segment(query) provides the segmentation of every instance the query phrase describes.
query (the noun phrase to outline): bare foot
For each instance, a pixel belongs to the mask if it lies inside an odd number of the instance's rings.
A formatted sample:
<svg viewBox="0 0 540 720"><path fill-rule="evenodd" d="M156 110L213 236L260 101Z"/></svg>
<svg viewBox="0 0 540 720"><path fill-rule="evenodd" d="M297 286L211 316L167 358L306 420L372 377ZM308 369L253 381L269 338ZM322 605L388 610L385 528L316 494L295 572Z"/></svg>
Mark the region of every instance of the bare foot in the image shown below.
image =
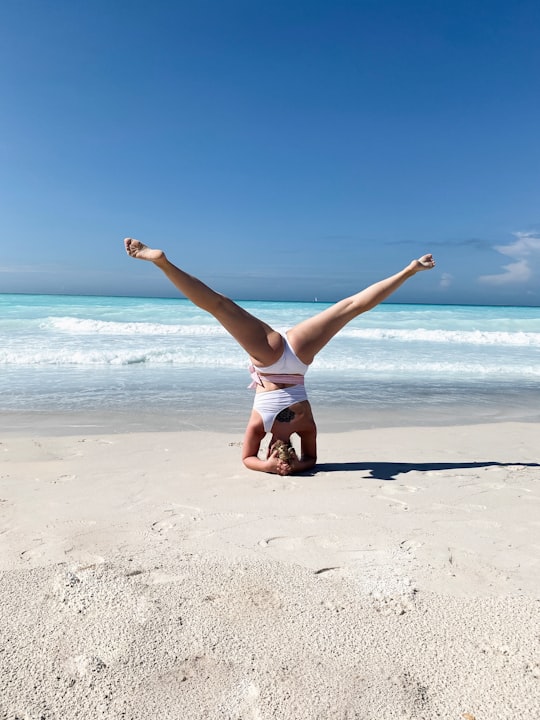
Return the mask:
<svg viewBox="0 0 540 720"><path fill-rule="evenodd" d="M427 254L412 262L411 265L414 268L415 272L432 269L436 264L433 258L432 254Z"/></svg>
<svg viewBox="0 0 540 720"><path fill-rule="evenodd" d="M141 259L153 262L162 258L164 254L162 250L149 248L141 242L132 238L125 238L124 241L125 247L127 254L134 258Z"/></svg>

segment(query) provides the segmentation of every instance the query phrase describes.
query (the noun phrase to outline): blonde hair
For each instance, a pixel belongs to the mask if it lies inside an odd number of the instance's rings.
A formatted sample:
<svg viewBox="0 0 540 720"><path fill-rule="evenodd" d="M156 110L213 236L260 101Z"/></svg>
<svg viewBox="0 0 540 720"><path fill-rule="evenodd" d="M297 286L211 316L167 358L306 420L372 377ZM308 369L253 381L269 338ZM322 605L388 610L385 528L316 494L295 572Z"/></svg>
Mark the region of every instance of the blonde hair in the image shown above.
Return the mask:
<svg viewBox="0 0 540 720"><path fill-rule="evenodd" d="M281 461L285 462L290 465L292 460L296 457L294 449L290 443L286 443L278 439L272 447L272 452L276 451L278 457Z"/></svg>

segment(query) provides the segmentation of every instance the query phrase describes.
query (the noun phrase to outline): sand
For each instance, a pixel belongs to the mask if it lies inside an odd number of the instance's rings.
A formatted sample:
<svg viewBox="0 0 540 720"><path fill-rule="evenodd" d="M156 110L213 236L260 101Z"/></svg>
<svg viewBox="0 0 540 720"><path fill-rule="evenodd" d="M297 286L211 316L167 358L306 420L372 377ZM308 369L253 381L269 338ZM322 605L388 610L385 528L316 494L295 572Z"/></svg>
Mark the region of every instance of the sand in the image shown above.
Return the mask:
<svg viewBox="0 0 540 720"><path fill-rule="evenodd" d="M12 720L182 719L281 720L327 719L428 720L435 718L476 720L535 719L540 717L540 448L538 424L517 422L452 427L384 428L320 435L320 465L313 475L283 478L247 471L239 461L241 436L209 431L122 433L86 432L82 423L69 433L5 432L0 441L0 469L0 717Z"/></svg>

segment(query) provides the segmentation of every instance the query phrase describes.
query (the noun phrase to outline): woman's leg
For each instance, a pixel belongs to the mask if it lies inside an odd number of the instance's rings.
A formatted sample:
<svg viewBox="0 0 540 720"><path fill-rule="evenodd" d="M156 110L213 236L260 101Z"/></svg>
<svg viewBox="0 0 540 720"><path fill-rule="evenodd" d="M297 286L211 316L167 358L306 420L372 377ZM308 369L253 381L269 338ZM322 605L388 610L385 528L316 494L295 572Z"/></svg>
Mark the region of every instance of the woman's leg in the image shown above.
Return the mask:
<svg viewBox="0 0 540 720"><path fill-rule="evenodd" d="M153 262L182 293L197 306L213 315L224 328L228 331L255 362L263 366L274 364L283 352L283 340L281 335L264 322L253 316L226 297L210 288L197 278L188 274L171 263L166 257L164 251L149 248L139 241L127 237L124 241L127 253L132 257Z"/></svg>
<svg viewBox="0 0 540 720"><path fill-rule="evenodd" d="M354 295L344 299L313 317L298 324L288 332L288 338L297 356L304 362L308 364L312 362L315 356L346 324L359 315L373 308L387 298L394 292L408 279L420 271L430 269L436 265L431 255L426 255L421 258L410 263L406 268L392 276L374 284Z"/></svg>

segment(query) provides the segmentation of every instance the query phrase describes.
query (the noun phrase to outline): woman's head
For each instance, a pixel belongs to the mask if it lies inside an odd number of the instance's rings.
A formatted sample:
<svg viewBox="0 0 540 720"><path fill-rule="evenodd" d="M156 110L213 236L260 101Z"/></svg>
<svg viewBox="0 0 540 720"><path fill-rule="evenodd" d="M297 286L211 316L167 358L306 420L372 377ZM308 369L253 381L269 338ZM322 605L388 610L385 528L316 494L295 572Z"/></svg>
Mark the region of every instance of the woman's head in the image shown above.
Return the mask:
<svg viewBox="0 0 540 720"><path fill-rule="evenodd" d="M276 452L277 456L280 460L289 464L292 459L296 457L294 449L290 443L291 442L287 443L281 440L277 440L270 448L271 452Z"/></svg>
<svg viewBox="0 0 540 720"><path fill-rule="evenodd" d="M298 459L296 453L290 442L285 442L279 439L271 443L268 449L268 457L275 455L279 461L281 466L281 472L279 473L284 475L289 474L293 471L293 467L294 461Z"/></svg>

